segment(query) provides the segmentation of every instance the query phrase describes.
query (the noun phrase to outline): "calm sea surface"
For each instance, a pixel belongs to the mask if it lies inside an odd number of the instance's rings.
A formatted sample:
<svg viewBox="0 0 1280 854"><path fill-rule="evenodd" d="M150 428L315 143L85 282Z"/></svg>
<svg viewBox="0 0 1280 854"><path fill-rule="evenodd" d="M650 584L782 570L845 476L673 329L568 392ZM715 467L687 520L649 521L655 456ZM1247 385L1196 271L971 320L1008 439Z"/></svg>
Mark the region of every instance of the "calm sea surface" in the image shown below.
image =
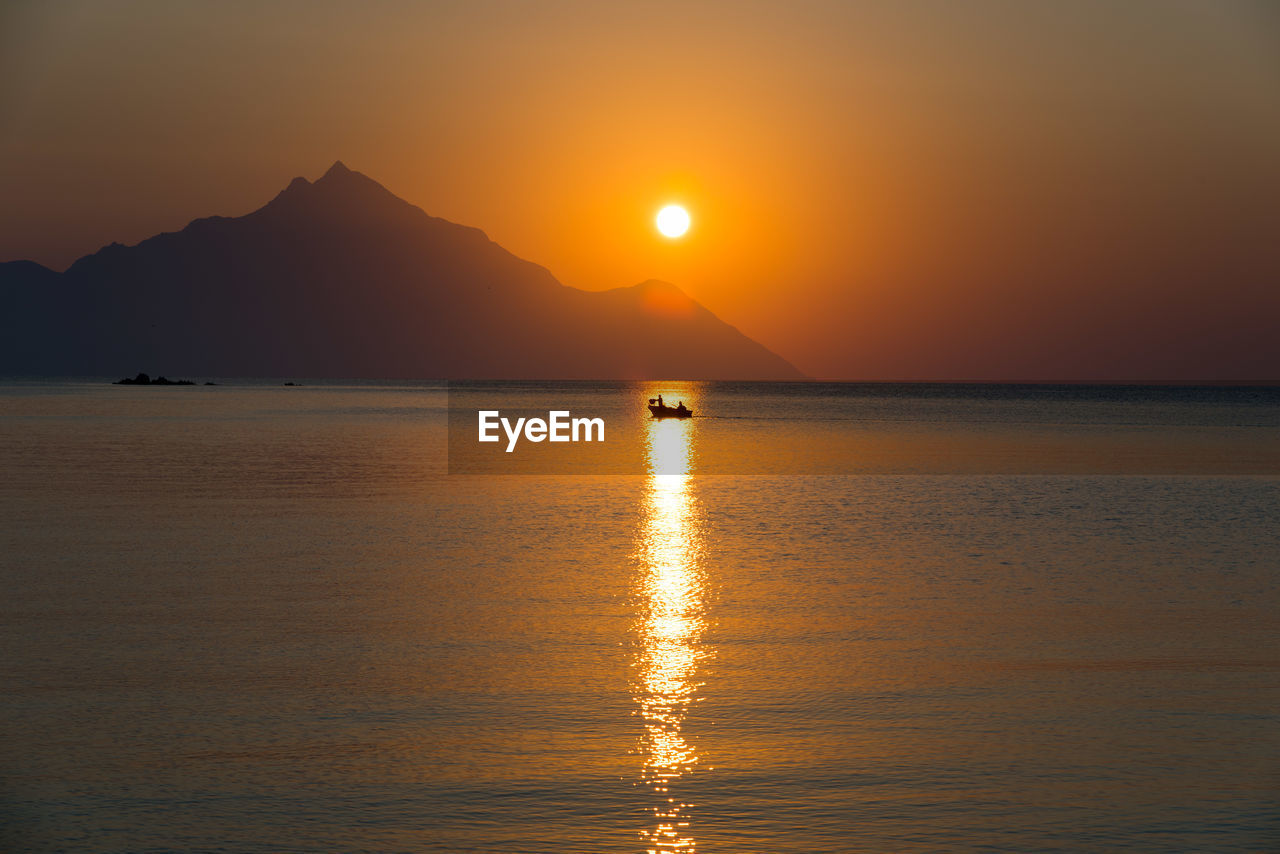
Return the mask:
<svg viewBox="0 0 1280 854"><path fill-rule="evenodd" d="M442 386L246 383L176 388L13 382L0 385L0 850L100 852L817 852L1032 851L1262 852L1280 850L1280 391L718 384L492 384L447 390ZM608 443L550 456L479 453L446 426L487 398L526 414L555 408L607 418ZM698 418L653 422L642 404L656 393L691 404Z"/></svg>

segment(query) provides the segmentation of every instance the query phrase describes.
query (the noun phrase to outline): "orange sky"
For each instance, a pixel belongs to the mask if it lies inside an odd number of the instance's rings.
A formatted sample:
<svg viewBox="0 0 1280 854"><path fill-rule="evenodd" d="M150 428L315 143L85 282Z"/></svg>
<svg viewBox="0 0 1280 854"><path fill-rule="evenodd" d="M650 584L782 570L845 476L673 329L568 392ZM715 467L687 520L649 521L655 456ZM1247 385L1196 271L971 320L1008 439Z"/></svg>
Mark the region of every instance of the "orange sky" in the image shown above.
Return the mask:
<svg viewBox="0 0 1280 854"><path fill-rule="evenodd" d="M0 258L31 258L58 268L112 240L131 243L207 214L243 214L263 204L297 174L315 179L337 158L436 216L479 227L515 254L546 266L565 284L596 290L666 278L813 376L863 379L1280 380L1280 14L1272 3L1109 3L555 3L10 3L0 15ZM678 243L657 236L652 214L671 200L687 205L695 225Z"/></svg>

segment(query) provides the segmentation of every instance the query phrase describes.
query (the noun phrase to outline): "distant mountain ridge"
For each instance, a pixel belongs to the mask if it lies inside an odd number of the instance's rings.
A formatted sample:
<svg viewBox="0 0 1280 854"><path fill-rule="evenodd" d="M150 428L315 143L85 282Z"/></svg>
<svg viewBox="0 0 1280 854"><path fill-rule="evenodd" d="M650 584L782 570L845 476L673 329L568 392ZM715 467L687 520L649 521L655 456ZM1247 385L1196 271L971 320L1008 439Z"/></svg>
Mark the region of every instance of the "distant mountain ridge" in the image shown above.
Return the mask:
<svg viewBox="0 0 1280 854"><path fill-rule="evenodd" d="M156 235L132 247L114 243L80 259L60 274L27 260L0 264L0 375L131 375L139 370L187 376L286 376L397 378L661 379L801 379L794 366L733 328L671 284L656 281L593 293L562 285L545 268L513 256L477 229L433 217L338 161L315 183L298 177L263 207L244 216L197 218L180 231Z"/></svg>

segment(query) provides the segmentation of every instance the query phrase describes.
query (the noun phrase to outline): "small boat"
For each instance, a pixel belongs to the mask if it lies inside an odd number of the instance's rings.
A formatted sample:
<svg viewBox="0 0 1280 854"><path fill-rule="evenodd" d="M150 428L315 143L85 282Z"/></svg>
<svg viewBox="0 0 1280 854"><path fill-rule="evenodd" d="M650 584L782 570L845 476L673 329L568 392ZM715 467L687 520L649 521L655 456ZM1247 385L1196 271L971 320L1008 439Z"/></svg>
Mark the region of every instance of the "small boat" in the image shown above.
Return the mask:
<svg viewBox="0 0 1280 854"><path fill-rule="evenodd" d="M685 418L692 417L693 412L684 406L682 402L676 407L667 406L660 402L661 398L650 399L648 407L654 418L666 418L670 417L679 418Z"/></svg>

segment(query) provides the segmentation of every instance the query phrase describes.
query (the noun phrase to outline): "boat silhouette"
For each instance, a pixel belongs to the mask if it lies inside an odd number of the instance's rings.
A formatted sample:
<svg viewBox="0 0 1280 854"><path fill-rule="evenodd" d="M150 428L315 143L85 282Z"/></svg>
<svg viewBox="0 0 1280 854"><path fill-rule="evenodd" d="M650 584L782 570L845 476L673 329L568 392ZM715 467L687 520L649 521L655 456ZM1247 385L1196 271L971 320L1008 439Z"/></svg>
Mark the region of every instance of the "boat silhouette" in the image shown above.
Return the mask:
<svg viewBox="0 0 1280 854"><path fill-rule="evenodd" d="M665 418L669 417L680 418L687 418L692 416L693 412L684 406L682 400L677 407L668 406L663 403L661 397L654 399L649 399L648 407L654 418Z"/></svg>

